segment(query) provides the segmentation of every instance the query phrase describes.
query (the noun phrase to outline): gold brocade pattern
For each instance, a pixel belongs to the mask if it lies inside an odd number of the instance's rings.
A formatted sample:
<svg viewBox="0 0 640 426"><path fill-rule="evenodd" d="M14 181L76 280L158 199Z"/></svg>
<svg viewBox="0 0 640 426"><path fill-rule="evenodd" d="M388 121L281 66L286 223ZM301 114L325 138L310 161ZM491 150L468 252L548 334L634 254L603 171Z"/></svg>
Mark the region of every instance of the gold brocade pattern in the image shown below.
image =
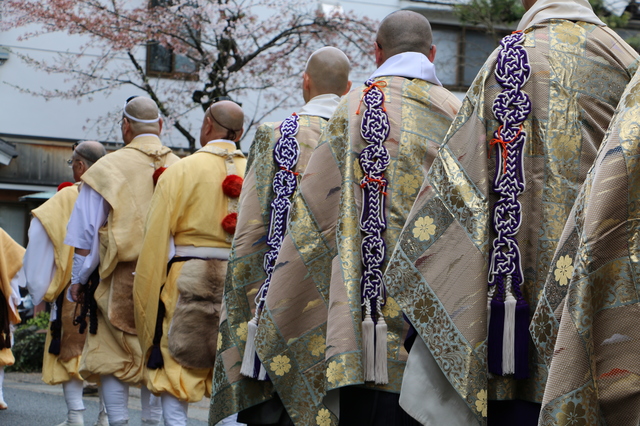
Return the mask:
<svg viewBox="0 0 640 426"><path fill-rule="evenodd" d="M412 322L446 376L481 424L486 424L481 399L520 399L542 402L547 373L547 357L551 355L557 322L555 310L562 299L557 290L579 261L570 252L562 253L563 258L556 289L549 297L552 304L539 311L532 326L534 338L546 343L541 352L531 350L530 379L517 381L509 377L487 379L485 354L487 267L492 232L490 228L492 206L497 199L491 187L495 168L495 148L488 148L497 126L491 107L500 87L493 76L496 56L494 52L471 85L460 111L449 130L415 203L385 275L389 292ZM532 70L530 79L522 89L532 98L533 110L523 127L528 134L523 161L526 189L519 198L523 209L522 225L518 234L524 278L523 292L533 314L548 276L554 279L558 260L554 255L574 201L597 152L622 91L637 67L637 56L610 30L587 23L552 20L527 28L524 43ZM424 230L427 217L436 228L417 232L418 220ZM611 292L602 298L614 297Z"/></svg>
<svg viewBox="0 0 640 426"><path fill-rule="evenodd" d="M267 299L267 309L262 315L258 329L259 341L265 342L257 348L260 359L270 367L269 376L294 423L302 425L325 424L330 413L332 422L337 422L335 416L321 402L328 390L364 383L360 340L361 314L360 281L361 272L359 216L361 193L359 182L363 175L357 158L365 143L360 136L360 115L355 115L362 93L356 90L344 98L329 123L308 165L295 198L287 235L283 242ZM426 169L434 156L457 108L458 101L443 89L425 81L386 77L385 102L392 130L386 144L392 158L386 174L390 184L387 188L386 214L389 225L384 237L390 254L424 179ZM390 298L384 310L386 316L389 384L375 388L399 393L407 354L402 345L407 329L399 304ZM270 363L280 356L290 359L291 369L280 376Z"/></svg>
<svg viewBox="0 0 640 426"><path fill-rule="evenodd" d="M246 378L239 373L248 331L248 321L252 318L256 293L264 280L263 257L268 248L266 244L266 234L270 217L270 204L273 199L272 181L276 171L272 152L279 135L279 123L267 123L260 126L256 134L249 154L245 179L239 202L238 225L229 261L220 326L221 345L214 369L212 394L209 421L214 424L230 415L270 399L275 390L272 383ZM303 173L320 134L326 125L326 121L319 116L299 116L299 131L297 136L300 146L300 156L295 171ZM265 366L274 365L273 369L269 371L271 379L290 377L295 365L294 358L283 358L265 360ZM269 326L260 327L256 342L272 342L269 337L262 337L268 333ZM283 348L287 343L283 340L275 340L277 348Z"/></svg>

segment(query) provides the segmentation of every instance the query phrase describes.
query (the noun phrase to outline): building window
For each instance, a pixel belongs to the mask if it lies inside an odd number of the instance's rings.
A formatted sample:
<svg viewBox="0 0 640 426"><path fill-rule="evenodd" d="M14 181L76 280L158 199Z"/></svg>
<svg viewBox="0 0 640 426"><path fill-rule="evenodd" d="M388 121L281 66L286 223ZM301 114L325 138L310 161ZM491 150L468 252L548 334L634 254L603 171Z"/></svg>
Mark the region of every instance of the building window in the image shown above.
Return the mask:
<svg viewBox="0 0 640 426"><path fill-rule="evenodd" d="M484 63L499 43L499 38L509 33L505 31L497 40L482 30L465 27L446 26L434 24L432 28L433 32L433 42L437 48L435 65L438 77L444 86L450 90L461 91L466 91L473 81Z"/></svg>
<svg viewBox="0 0 640 426"><path fill-rule="evenodd" d="M175 54L172 50L153 41L147 43L147 58L146 65L147 75L154 77L195 80L198 80L198 67L196 63L185 55ZM151 0L149 4L149 8L172 6L172 0ZM187 38L193 35L187 34Z"/></svg>
<svg viewBox="0 0 640 426"><path fill-rule="evenodd" d="M197 73L198 69L196 63L184 55L175 54L169 49L155 42L151 42L147 44L147 72L148 76L157 77L183 79L198 79Z"/></svg>

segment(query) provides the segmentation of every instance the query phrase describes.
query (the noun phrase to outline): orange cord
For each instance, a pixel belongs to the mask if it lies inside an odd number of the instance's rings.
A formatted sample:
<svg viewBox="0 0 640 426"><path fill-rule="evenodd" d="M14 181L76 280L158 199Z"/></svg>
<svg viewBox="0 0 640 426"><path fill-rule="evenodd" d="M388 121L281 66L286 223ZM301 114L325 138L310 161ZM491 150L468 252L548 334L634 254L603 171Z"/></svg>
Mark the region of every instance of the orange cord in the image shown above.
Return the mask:
<svg viewBox="0 0 640 426"><path fill-rule="evenodd" d="M372 89L375 87L382 91L382 88L386 87L387 83L384 81L374 81L370 86L366 87L363 91L363 96L361 99L356 112L356 115L359 115L364 96ZM383 102L383 111L386 112L386 108L384 105L384 100Z"/></svg>
<svg viewBox="0 0 640 426"><path fill-rule="evenodd" d="M502 147L502 153L504 173L506 173L507 163L506 161L508 157L508 144L512 143L518 138L522 131L523 125L521 124L519 129L515 137L509 141L504 141L501 136L501 132L503 125L499 126L497 133L498 133L498 138L493 138L490 142L490 146L492 146L499 143ZM490 152L489 155L490 157Z"/></svg>

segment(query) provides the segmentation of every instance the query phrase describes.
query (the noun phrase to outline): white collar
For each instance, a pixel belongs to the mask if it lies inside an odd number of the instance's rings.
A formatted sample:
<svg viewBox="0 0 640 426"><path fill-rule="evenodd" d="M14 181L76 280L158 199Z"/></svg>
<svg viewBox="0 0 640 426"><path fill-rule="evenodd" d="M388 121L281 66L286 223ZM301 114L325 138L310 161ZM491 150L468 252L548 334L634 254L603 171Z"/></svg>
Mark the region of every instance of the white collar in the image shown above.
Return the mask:
<svg viewBox="0 0 640 426"><path fill-rule="evenodd" d="M232 141L224 139L216 139L218 140L213 140L208 142L205 146L210 144L217 143L226 144L231 145L232 149L230 150L235 151L237 148L236 143Z"/></svg>
<svg viewBox="0 0 640 426"><path fill-rule="evenodd" d="M437 85L442 86L436 75L435 67L424 54L416 52L405 52L393 56L387 59L369 78L388 76L396 76L408 78L417 78Z"/></svg>
<svg viewBox="0 0 640 426"><path fill-rule="evenodd" d="M595 15L591 6L587 0L538 0L523 16L517 28L519 30L523 30L531 26L544 21L552 19L563 19L573 21L581 21L591 23L600 26L606 25Z"/></svg>
<svg viewBox="0 0 640 426"><path fill-rule="evenodd" d="M330 119L338 105L341 98L334 94L323 94L314 97L302 107L298 113L298 115L305 115L318 116L326 119Z"/></svg>

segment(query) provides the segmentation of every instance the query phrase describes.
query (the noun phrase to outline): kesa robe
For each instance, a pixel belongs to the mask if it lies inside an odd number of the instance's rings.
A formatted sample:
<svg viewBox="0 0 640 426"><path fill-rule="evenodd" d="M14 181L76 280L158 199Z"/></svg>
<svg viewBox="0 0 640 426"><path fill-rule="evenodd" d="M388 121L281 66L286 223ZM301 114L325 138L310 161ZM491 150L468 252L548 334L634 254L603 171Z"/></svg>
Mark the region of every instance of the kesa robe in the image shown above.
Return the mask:
<svg viewBox="0 0 640 426"><path fill-rule="evenodd" d="M502 89L495 78L497 50L487 61L472 85L420 192L385 275L389 294L396 300L424 341L432 364L445 375L443 384L452 386L479 424L486 424L487 400L521 399L541 403L548 369L530 344L529 380L516 381L509 376L488 378L486 357L488 268L492 241L495 236L492 224L493 206L498 198L492 188L496 165L496 148L489 145L499 125L492 112L492 104ZM517 200L522 204L522 223L516 236L519 246L524 282L521 287L532 313L535 308L562 230L587 171L593 162L617 103L636 68L636 54L610 29L582 22L551 20L526 28L523 45L528 53L531 75L523 90L531 99L532 109L522 127L527 133L522 164L527 187ZM406 393L407 402L427 408L423 395L415 391Z"/></svg>
<svg viewBox="0 0 640 426"><path fill-rule="evenodd" d="M168 166L180 160L154 136L140 136L123 148L100 159L82 176L82 180L102 196L111 207L106 224L99 230L100 246L100 283L94 295L98 308L98 334L88 334L83 353L80 373L89 381L96 375L113 375L120 380L132 384L140 384L143 379L143 368L140 347L135 330L132 294L133 274L143 239L144 225L154 188L153 175L157 168Z"/></svg>
<svg viewBox="0 0 640 426"><path fill-rule="evenodd" d="M158 299L163 301L166 311L162 325L162 337L160 344L164 366L156 369L145 369L146 385L154 393L168 392L182 401L196 402L211 394L211 378L215 353L206 363L210 363L210 368L189 368L176 361L169 351L169 340L180 336L169 335L180 295L178 281L184 269L190 268L190 274L197 280L199 275L218 274L197 265L201 260L174 263L167 276L167 264L171 235L176 246L230 248L230 235L224 231L221 224L228 211L230 199L222 193L222 182L227 176L226 159L234 164L236 175L244 176L246 161L240 150L227 150L230 144L212 142L167 169L160 178L153 197L146 222L144 241L136 269L133 294L137 328L144 361L146 364L153 341L158 313ZM198 318L199 311L194 313L194 332L200 327L209 329L218 325L207 324L204 317ZM208 288L221 298L225 270L221 272L219 288ZM217 345L215 340L211 342L196 342L203 344ZM226 261L217 261L223 264L217 268L226 266ZM203 333L195 339L206 339ZM206 284L206 276L200 280ZM191 350L197 351L195 344ZM220 305L214 308L219 311Z"/></svg>
<svg viewBox="0 0 640 426"><path fill-rule="evenodd" d="M66 233L66 226L78 195L79 186L77 184L62 189L46 202L32 211L32 215L39 220L53 246L55 273L42 300L52 303L69 287L73 261L73 248L63 243ZM50 354L48 350L52 340L51 329L47 330L42 370L42 381L50 385L55 385L66 382L73 378L83 379L79 374L80 356L84 346L86 334L78 334L78 327L73 325L74 314L76 304L65 298L63 299L62 312L58 311L57 315L62 315L61 350L59 355Z"/></svg>
<svg viewBox="0 0 640 426"><path fill-rule="evenodd" d="M214 371L213 394L211 399L210 422L214 424L228 416L271 398L273 386L268 382L243 377L240 372L247 336L247 325L253 316L255 308L254 298L265 279L263 256L269 249L266 242L270 218L270 205L274 198L273 178L277 170L273 157L273 149L280 136L280 123L264 123L258 128L249 153L247 171L239 203L239 216L228 267L219 335L221 342ZM318 116L300 115L299 128L296 138L300 148L300 156L294 171L302 175L328 121Z"/></svg>
<svg viewBox="0 0 640 426"><path fill-rule="evenodd" d="M12 294L16 296L17 287L13 289L11 282L22 266L22 260L24 255L25 249L10 237L8 233L1 228L0 229L0 302L3 304L0 307L0 332L5 343L10 342L11 337L10 332L6 332L9 328L9 324L16 324L20 323L21 319L17 310L17 306L12 299ZM0 367L13 365L15 361L13 354L10 348L3 345L0 349Z"/></svg>
<svg viewBox="0 0 640 426"><path fill-rule="evenodd" d="M637 124L640 113L640 76L636 74L621 100L607 136L583 187L549 272L546 286L531 327L534 340L545 343L543 352L550 366L539 424L544 425L570 424L583 425L631 425L640 423L640 363L637 356L640 351L640 281L637 277L640 267L640 218L636 207L640 194L640 166L637 155L640 148L640 129Z"/></svg>
<svg viewBox="0 0 640 426"><path fill-rule="evenodd" d="M358 115L364 86L343 97L309 162L293 204L288 233L283 242L267 298L267 309L261 316L256 337L257 352L270 378L294 423L300 425L336 423L335 408L322 402L328 391L364 382L361 335L362 314L360 284L362 265L360 256L362 236L359 227L362 199L360 183L363 176L358 154L368 145L361 135L362 106ZM390 133L384 144L391 159L385 173L388 183L384 208L387 224L383 237L387 247L385 265L432 161L461 103L446 89L423 80L400 77L380 77L375 79L384 94L384 106L389 119ZM396 302L388 297L383 312L388 329L388 384L371 388L399 393L407 353L402 345L408 327Z"/></svg>

